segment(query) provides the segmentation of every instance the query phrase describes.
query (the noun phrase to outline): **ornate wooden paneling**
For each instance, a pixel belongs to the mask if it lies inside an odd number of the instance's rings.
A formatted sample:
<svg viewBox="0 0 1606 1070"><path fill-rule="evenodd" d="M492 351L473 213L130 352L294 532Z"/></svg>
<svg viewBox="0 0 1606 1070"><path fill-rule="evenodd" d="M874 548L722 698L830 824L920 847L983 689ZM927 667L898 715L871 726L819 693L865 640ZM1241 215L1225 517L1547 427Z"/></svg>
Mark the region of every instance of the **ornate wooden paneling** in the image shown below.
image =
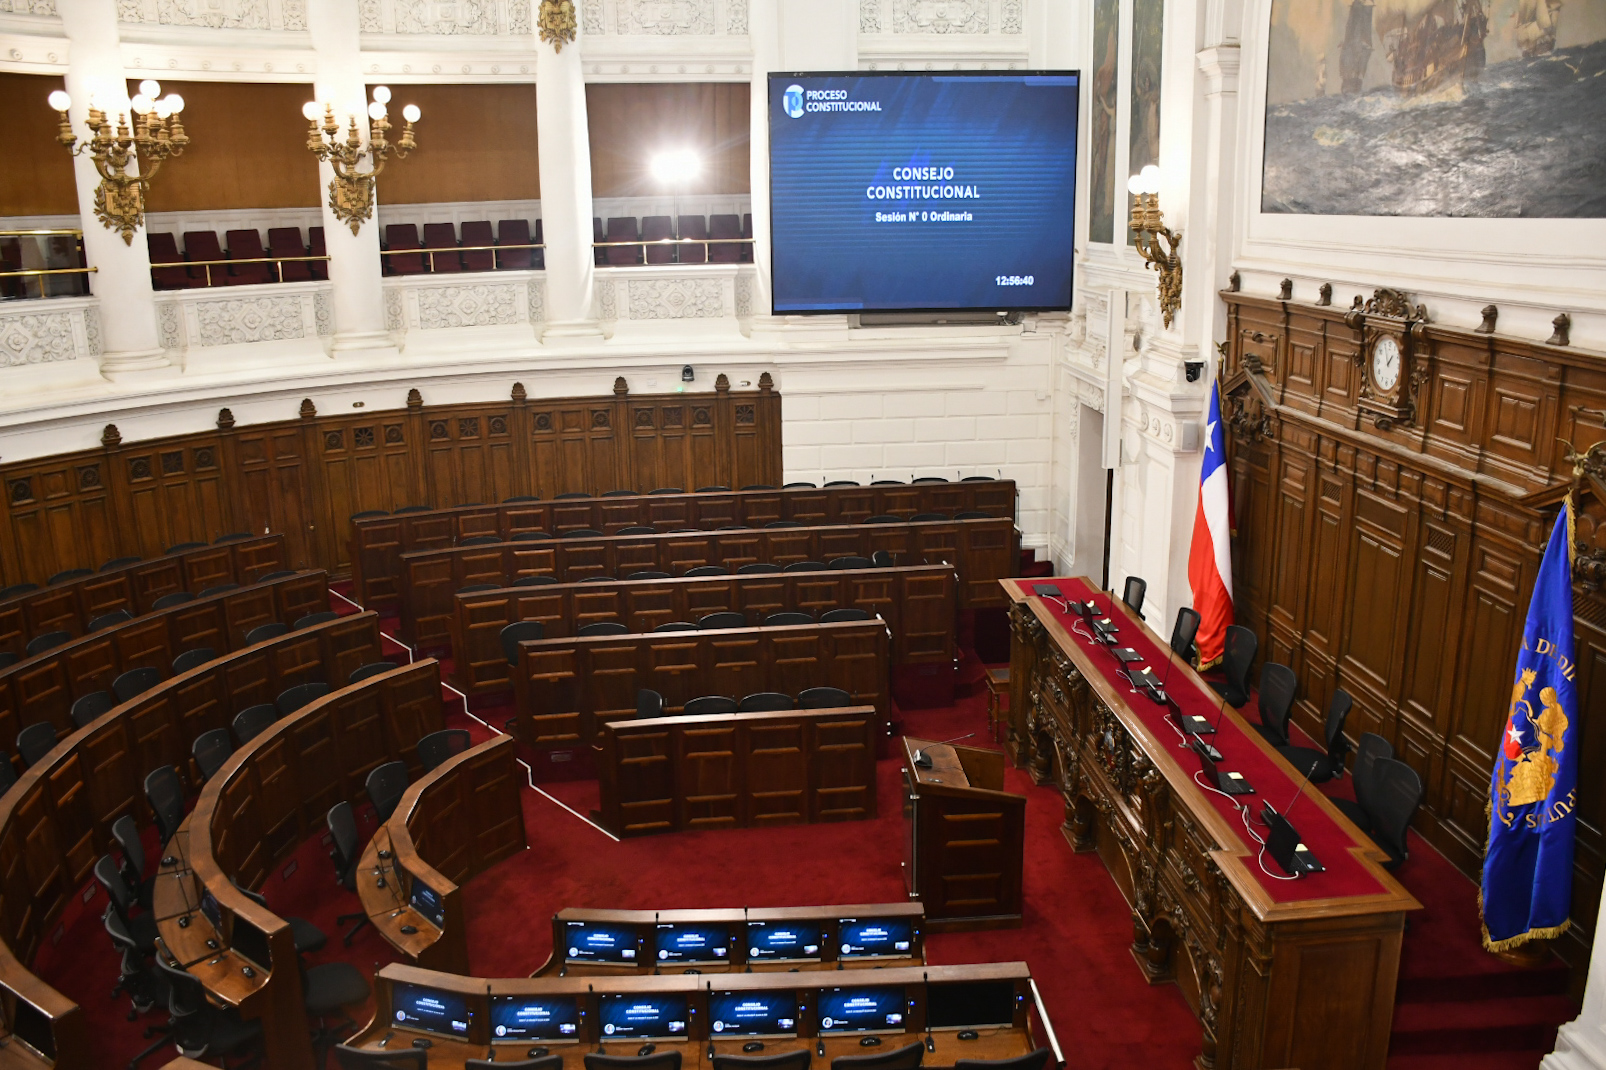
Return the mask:
<svg viewBox="0 0 1606 1070"><path fill-rule="evenodd" d="M1339 685L1356 698L1347 733L1379 732L1423 778L1426 793L1416 827L1465 871L1477 874L1487 834L1487 788L1532 585L1562 494L1576 480L1568 445L1580 452L1606 437L1606 365L1597 354L1420 322L1408 334L1406 418L1378 421L1365 370L1366 340L1391 303L1386 291L1351 311L1227 294L1229 333L1222 373L1237 531L1233 547L1237 616L1260 636L1261 656L1294 666L1302 684L1294 715L1305 732L1320 738L1322 710ZM1606 709L1606 597L1600 588L1606 553L1606 506L1580 481L1575 612L1580 709ZM1587 716L1582 721L1574 925L1562 948L1577 962L1587 956L1606 860L1606 730ZM1419 322L1408 302L1393 304Z"/></svg>
<svg viewBox="0 0 1606 1070"><path fill-rule="evenodd" d="M755 390L735 392L722 374L711 393L631 396L622 378L608 397L531 400L520 383L504 401L426 405L416 389L403 408L320 415L311 398L302 402L296 419L239 427L229 409L221 410L214 430L126 444L114 425L107 425L100 448L0 466L5 508L0 515L0 587L43 580L66 568L94 568L113 557L160 555L166 546L238 532L284 532L288 545L287 564L344 572L348 565L347 523L353 512L418 505L449 505L517 496L664 486L775 484L780 482L780 399L766 373Z"/></svg>

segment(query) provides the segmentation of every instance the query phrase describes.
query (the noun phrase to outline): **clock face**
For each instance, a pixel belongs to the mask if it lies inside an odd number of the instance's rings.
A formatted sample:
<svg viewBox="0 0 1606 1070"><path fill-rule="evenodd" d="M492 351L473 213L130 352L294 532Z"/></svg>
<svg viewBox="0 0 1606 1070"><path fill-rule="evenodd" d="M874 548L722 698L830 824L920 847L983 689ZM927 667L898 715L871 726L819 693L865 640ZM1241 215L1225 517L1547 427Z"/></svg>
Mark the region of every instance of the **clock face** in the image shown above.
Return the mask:
<svg viewBox="0 0 1606 1070"><path fill-rule="evenodd" d="M1384 336L1374 344L1372 355L1372 376L1374 384L1381 390L1386 391L1392 390L1398 384L1401 368L1401 352L1395 338Z"/></svg>

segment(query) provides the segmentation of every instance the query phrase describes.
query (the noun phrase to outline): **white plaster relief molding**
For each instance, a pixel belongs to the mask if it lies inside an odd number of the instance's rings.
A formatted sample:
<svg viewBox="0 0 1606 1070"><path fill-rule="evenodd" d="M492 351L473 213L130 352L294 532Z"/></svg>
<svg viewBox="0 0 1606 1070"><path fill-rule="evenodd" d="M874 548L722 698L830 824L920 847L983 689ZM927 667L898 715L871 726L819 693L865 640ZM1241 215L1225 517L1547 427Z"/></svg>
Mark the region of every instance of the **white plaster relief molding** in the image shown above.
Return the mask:
<svg viewBox="0 0 1606 1070"><path fill-rule="evenodd" d="M418 326L425 330L475 326L500 326L519 322L519 295L515 286L508 284L477 284L419 289L415 291L418 309Z"/></svg>
<svg viewBox="0 0 1606 1070"><path fill-rule="evenodd" d="M125 68L130 77L180 77L200 81L235 81L242 75L249 75L252 81L305 83L317 64L309 49L281 49L270 47L238 47L227 41L217 42L211 31L166 30L162 43L124 40L122 47ZM271 39L270 35L242 34L242 40L260 41ZM304 35L285 40L305 41ZM195 45L194 41L207 41L205 46ZM201 36L189 36L193 31Z"/></svg>
<svg viewBox="0 0 1606 1070"><path fill-rule="evenodd" d="M366 35L426 36L448 38L524 37L531 34L531 0L357 0L360 31Z"/></svg>
<svg viewBox="0 0 1606 1070"><path fill-rule="evenodd" d="M55 0L0 0L0 12L23 15L48 16L53 16L57 15Z"/></svg>
<svg viewBox="0 0 1606 1070"><path fill-rule="evenodd" d="M125 24L259 31L306 31L306 0L117 0L118 20Z"/></svg>
<svg viewBox="0 0 1606 1070"><path fill-rule="evenodd" d="M892 0L892 29L893 33L984 34L989 33L989 16L987 0Z"/></svg>
<svg viewBox="0 0 1606 1070"><path fill-rule="evenodd" d="M860 16L859 29L861 34L876 34L882 32L882 0L860 0L859 7Z"/></svg>
<svg viewBox="0 0 1606 1070"><path fill-rule="evenodd" d="M595 287L597 304L599 311L599 318L604 321L613 321L617 319L617 311L615 287L613 279L598 279Z"/></svg>
<svg viewBox="0 0 1606 1070"><path fill-rule="evenodd" d="M531 278L527 285L527 309L529 321L533 323L544 322L545 318L544 304L545 294L545 288L544 279Z"/></svg>
<svg viewBox="0 0 1606 1070"><path fill-rule="evenodd" d="M259 297L198 302L192 307L196 329L195 344L203 347L243 343L290 340L304 337L303 302L296 296L264 296Z"/></svg>
<svg viewBox="0 0 1606 1070"><path fill-rule="evenodd" d="M397 331L404 330L406 326L403 295L399 288L387 288L385 292L385 304L386 326L388 330Z"/></svg>
<svg viewBox="0 0 1606 1070"><path fill-rule="evenodd" d="M333 318L331 297L329 293L321 290L314 295L314 316L317 337L327 337L333 334Z"/></svg>
<svg viewBox="0 0 1606 1070"><path fill-rule="evenodd" d="M738 276L735 281L735 313L740 318L747 318L753 316L753 278L746 274Z"/></svg>
<svg viewBox="0 0 1606 1070"><path fill-rule="evenodd" d="M713 0L616 0L617 26L619 34L688 35L712 35L715 25Z"/></svg>
<svg viewBox="0 0 1606 1070"><path fill-rule="evenodd" d="M103 352L103 342L100 317L98 306L91 306L85 308L83 314L86 346L89 353L94 356L100 356Z"/></svg>
<svg viewBox="0 0 1606 1070"><path fill-rule="evenodd" d="M668 279L630 280L627 287L629 296L629 318L633 320L654 319L697 319L720 318L728 314L721 283L713 279L684 280Z"/></svg>
<svg viewBox="0 0 1606 1070"><path fill-rule="evenodd" d="M16 34L0 34L0 60L8 73L61 74L67 67L68 43L64 38L38 35L25 32ZM60 29L39 24L38 29ZM21 20L10 20L12 25Z"/></svg>
<svg viewBox="0 0 1606 1070"><path fill-rule="evenodd" d="M177 350L185 347L182 311L176 302L165 302L158 304L158 331L160 344L167 350Z"/></svg>
<svg viewBox="0 0 1606 1070"><path fill-rule="evenodd" d="M84 318L85 306L70 310L30 311L7 309L0 312L0 363L8 367L72 360L92 355Z"/></svg>

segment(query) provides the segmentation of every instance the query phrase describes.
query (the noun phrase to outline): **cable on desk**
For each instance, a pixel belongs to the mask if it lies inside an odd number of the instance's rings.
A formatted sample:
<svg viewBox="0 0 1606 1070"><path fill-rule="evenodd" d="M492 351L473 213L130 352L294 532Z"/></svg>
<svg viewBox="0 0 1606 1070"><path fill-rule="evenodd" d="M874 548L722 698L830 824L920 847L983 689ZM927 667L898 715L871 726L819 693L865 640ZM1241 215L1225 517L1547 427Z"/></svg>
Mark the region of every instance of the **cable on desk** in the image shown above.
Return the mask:
<svg viewBox="0 0 1606 1070"><path fill-rule="evenodd" d="M1232 806L1241 812L1245 809L1233 796L1216 788L1200 780L1201 771L1194 771L1193 778L1196 784L1206 790L1222 796L1227 799Z"/></svg>
<svg viewBox="0 0 1606 1070"><path fill-rule="evenodd" d="M1272 872L1265 867L1263 859L1265 848L1263 846L1257 857L1257 862L1264 873L1271 878L1279 880L1297 880L1299 875L1283 875Z"/></svg>

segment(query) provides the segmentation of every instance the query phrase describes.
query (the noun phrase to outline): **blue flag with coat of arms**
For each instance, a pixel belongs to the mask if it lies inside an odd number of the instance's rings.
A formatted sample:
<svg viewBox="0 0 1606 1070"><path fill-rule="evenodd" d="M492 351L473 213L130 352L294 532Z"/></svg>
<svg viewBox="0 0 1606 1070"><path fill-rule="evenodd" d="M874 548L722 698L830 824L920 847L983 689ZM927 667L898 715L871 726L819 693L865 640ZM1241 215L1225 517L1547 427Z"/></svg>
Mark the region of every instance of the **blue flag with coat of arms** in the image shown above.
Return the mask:
<svg viewBox="0 0 1606 1070"><path fill-rule="evenodd" d="M1569 925L1576 817L1576 777L1579 734L1574 645L1571 563L1571 500L1563 504L1542 560L1529 607L1508 712L1490 783L1490 829L1480 898L1484 946L1492 953L1514 948L1529 941L1561 935Z"/></svg>

